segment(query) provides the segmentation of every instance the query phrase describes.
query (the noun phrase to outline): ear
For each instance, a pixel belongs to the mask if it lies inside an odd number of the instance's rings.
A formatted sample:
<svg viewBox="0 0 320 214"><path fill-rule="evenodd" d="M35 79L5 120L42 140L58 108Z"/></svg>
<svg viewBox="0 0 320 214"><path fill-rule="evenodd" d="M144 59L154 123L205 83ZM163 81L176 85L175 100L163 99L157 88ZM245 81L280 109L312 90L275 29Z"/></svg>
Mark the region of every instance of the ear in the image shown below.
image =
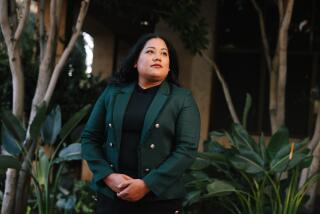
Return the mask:
<svg viewBox="0 0 320 214"><path fill-rule="evenodd" d="M137 63L135 63L134 66L134 68L137 68Z"/></svg>

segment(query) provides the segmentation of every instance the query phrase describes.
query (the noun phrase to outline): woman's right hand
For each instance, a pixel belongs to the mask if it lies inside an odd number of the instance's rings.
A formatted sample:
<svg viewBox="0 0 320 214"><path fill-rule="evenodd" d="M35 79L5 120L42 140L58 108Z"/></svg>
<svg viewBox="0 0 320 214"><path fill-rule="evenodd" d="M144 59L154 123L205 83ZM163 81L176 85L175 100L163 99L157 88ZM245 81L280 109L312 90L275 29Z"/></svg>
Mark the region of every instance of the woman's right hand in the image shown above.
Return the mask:
<svg viewBox="0 0 320 214"><path fill-rule="evenodd" d="M104 183L115 192L117 193L121 192L123 188L119 188L120 184L127 180L129 180L134 179L129 176L124 174L114 173L113 173L108 176L104 178Z"/></svg>

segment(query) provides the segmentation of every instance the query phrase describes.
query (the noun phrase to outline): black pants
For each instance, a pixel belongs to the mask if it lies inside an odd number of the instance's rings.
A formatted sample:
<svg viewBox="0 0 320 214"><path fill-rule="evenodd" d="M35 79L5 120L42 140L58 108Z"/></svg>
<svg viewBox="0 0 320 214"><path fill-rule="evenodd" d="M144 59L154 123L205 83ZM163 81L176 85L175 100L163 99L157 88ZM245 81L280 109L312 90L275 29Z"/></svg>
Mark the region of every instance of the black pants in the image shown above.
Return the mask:
<svg viewBox="0 0 320 214"><path fill-rule="evenodd" d="M153 201L151 202L147 201L129 202L124 200L118 199L113 200L101 194L98 194L97 199L97 203L96 210L95 214L176 214L181 213L182 204L182 200L179 199L162 201Z"/></svg>

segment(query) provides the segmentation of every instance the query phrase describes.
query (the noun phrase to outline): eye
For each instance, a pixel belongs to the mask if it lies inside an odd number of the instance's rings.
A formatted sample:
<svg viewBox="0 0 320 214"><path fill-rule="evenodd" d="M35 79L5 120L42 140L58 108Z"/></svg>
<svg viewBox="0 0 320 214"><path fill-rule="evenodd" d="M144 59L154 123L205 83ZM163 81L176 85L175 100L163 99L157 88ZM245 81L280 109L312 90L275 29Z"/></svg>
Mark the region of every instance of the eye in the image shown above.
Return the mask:
<svg viewBox="0 0 320 214"><path fill-rule="evenodd" d="M151 54L155 52L154 51L150 49L149 48L146 52L147 54Z"/></svg>
<svg viewBox="0 0 320 214"><path fill-rule="evenodd" d="M166 52L162 52L163 57L164 56L168 56L168 53Z"/></svg>

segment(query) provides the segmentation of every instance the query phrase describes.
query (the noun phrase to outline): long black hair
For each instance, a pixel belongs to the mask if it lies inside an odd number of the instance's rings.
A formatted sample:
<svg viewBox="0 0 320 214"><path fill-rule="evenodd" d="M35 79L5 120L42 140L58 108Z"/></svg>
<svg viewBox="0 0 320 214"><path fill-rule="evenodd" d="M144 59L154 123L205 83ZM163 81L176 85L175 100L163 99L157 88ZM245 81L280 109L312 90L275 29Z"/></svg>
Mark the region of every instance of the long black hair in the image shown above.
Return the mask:
<svg viewBox="0 0 320 214"><path fill-rule="evenodd" d="M159 38L163 40L168 48L170 65L169 66L170 70L166 79L169 82L179 86L178 78L179 72L178 60L176 52L172 45L167 39L160 35L153 33L148 33L150 34L145 34L139 38L135 44L130 50L128 54L121 64L118 70L112 74L112 76L108 79L108 83L117 84L124 84L133 82L138 80L138 71L134 66L136 63L142 50L147 42L151 39L155 38Z"/></svg>

